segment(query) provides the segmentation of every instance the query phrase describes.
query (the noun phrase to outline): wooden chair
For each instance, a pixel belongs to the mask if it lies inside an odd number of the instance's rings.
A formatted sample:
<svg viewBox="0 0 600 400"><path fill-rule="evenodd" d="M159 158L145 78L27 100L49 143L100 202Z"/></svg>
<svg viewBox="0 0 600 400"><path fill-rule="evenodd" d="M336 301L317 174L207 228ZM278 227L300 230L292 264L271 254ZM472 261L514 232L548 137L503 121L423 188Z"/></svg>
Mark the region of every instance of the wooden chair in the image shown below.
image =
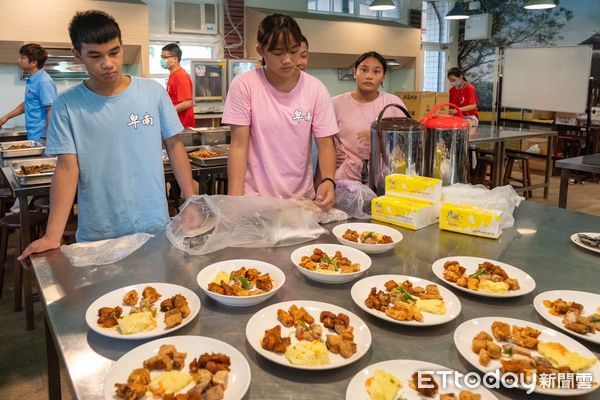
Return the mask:
<svg viewBox="0 0 600 400"><path fill-rule="evenodd" d="M506 185L510 184L517 189L528 187L532 185L531 176L529 166L529 161L532 157L527 154L512 152L508 151L507 154L507 159L505 171L503 179L503 184ZM513 168L515 162L520 163L520 167L522 174L520 179L512 177ZM532 197L532 190L527 190L522 193L527 200ZM522 183L520 186L516 186L511 183L512 182Z"/></svg>

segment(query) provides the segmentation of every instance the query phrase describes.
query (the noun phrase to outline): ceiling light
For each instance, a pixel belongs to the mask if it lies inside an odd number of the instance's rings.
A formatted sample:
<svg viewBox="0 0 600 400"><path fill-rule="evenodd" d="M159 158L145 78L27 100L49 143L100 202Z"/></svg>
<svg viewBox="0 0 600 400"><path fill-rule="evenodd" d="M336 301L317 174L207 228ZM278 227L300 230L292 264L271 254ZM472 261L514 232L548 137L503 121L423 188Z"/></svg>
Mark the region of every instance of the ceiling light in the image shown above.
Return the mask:
<svg viewBox="0 0 600 400"><path fill-rule="evenodd" d="M551 0L528 0L525 6L523 7L526 9L532 10L536 10L547 9L556 7L555 1Z"/></svg>
<svg viewBox="0 0 600 400"><path fill-rule="evenodd" d="M393 0L373 0L369 7L369 10L378 11L387 11L396 9L396 6Z"/></svg>
<svg viewBox="0 0 600 400"><path fill-rule="evenodd" d="M445 19L454 20L468 19L469 17L468 13L467 13L461 0L457 0L455 3L454 7L444 16Z"/></svg>

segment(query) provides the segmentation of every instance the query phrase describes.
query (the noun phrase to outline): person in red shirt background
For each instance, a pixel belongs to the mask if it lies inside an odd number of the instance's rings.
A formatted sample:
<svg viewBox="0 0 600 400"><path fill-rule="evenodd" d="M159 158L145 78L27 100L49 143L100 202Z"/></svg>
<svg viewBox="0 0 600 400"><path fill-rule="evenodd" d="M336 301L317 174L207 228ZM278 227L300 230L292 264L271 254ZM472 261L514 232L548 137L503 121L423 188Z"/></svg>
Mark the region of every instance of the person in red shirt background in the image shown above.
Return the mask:
<svg viewBox="0 0 600 400"><path fill-rule="evenodd" d="M468 83L462 70L457 67L453 67L448 71L447 76L452 86L449 92L449 102L459 107L466 119L475 119L477 122L479 118L478 109L478 100L475 87L470 83ZM455 109L450 108L450 113L452 114L456 113Z"/></svg>
<svg viewBox="0 0 600 400"><path fill-rule="evenodd" d="M182 54L180 47L175 42L162 47L161 60L161 66L170 71L170 73L167 84L167 92L177 111L180 120L184 128L195 127L195 121L193 108L192 91L192 82L190 77L180 65Z"/></svg>

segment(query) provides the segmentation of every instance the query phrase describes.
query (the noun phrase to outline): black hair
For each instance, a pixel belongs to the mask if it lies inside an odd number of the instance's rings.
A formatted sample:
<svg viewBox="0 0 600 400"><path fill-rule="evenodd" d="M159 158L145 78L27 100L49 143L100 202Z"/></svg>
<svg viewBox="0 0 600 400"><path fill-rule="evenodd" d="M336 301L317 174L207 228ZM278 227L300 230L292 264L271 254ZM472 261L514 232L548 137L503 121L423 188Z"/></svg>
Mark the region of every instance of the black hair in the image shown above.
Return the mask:
<svg viewBox="0 0 600 400"><path fill-rule="evenodd" d="M372 57L378 60L379 61L383 68L384 76L387 70L387 63L385 59L382 55L377 52L373 51L369 51L364 53L360 55L354 63L352 67L356 70L360 64L365 60L368 58Z"/></svg>
<svg viewBox="0 0 600 400"><path fill-rule="evenodd" d="M30 62L35 61L38 69L43 68L48 57L48 53L41 45L33 43L22 45L19 51L19 54L27 57Z"/></svg>
<svg viewBox="0 0 600 400"><path fill-rule="evenodd" d="M178 58L178 62L181 62L182 55L182 51L180 47L175 43L171 43L166 45L162 48L162 51L167 51L172 55Z"/></svg>
<svg viewBox="0 0 600 400"><path fill-rule="evenodd" d="M262 20L258 28L257 37L257 43L263 47L266 51L272 51L277 44L281 36L282 38L287 50L288 43L292 40L296 42L299 46L301 44L303 36L299 26L293 18L287 15L275 13L275 14L269 15ZM261 64L265 65L264 57Z"/></svg>
<svg viewBox="0 0 600 400"><path fill-rule="evenodd" d="M448 79L451 76L455 76L455 77L463 79L466 83L467 81L467 80L463 71L458 67L453 67L448 70L447 75Z"/></svg>
<svg viewBox="0 0 600 400"><path fill-rule="evenodd" d="M69 24L69 33L73 47L80 53L83 43L92 44L104 44L116 38L122 43L121 32L119 26L114 18L105 12L97 10L87 10L89 11L77 12Z"/></svg>
<svg viewBox="0 0 600 400"><path fill-rule="evenodd" d="M309 45L309 44L307 39L303 34L301 38L301 43L305 43L307 48L308 51Z"/></svg>

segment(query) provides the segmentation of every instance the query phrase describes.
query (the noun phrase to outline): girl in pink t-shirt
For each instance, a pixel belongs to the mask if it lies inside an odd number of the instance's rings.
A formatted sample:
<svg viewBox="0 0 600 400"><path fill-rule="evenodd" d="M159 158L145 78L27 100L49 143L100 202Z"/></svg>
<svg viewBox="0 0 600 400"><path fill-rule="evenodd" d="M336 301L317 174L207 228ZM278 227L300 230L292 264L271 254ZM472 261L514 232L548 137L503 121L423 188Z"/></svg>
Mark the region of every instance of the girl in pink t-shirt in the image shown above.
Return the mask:
<svg viewBox="0 0 600 400"><path fill-rule="evenodd" d="M228 194L233 195L262 195L285 198L305 198L314 199L316 204L324 210L331 208L335 202L335 150L333 137L338 131L331 100L326 88L319 80L297 69L302 35L299 27L292 17L280 14L273 14L265 18L259 25L257 51L263 58L263 66L255 71L244 73L234 79L227 95L222 121L231 125L231 141L228 162ZM314 135L319 153L319 164L322 178L317 184L316 192L313 180L311 139Z"/></svg>
<svg viewBox="0 0 600 400"><path fill-rule="evenodd" d="M382 109L387 105L393 103L404 105L401 99L394 95L378 91L385 77L387 66L385 59L377 52L371 51L361 55L354 63L354 77L356 81L356 90L334 97L333 102L339 130L335 138L337 157L337 168L335 177L341 179L360 180L360 176L363 160L369 160L370 156L371 123L376 120ZM405 117L404 113L397 108L389 108L384 116Z"/></svg>

